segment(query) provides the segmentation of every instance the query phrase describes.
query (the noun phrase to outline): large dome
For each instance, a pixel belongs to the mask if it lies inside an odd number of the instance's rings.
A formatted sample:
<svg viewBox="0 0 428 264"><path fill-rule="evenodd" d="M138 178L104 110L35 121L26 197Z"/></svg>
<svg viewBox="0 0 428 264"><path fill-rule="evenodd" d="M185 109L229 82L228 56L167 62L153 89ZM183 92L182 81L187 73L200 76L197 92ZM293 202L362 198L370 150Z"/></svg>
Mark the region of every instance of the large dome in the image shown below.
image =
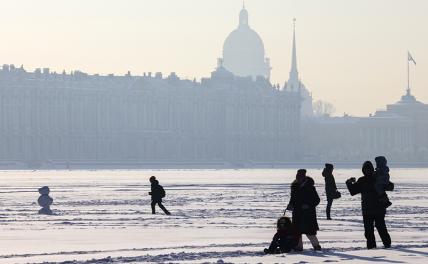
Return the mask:
<svg viewBox="0 0 428 264"><path fill-rule="evenodd" d="M251 76L253 77L262 76L269 79L270 71L270 66L268 62L265 58L265 53L263 41L257 33L248 26L248 12L244 9L242 9L240 15L240 22L238 28L231 32L224 42L223 49L223 64L226 69L239 76Z"/></svg>

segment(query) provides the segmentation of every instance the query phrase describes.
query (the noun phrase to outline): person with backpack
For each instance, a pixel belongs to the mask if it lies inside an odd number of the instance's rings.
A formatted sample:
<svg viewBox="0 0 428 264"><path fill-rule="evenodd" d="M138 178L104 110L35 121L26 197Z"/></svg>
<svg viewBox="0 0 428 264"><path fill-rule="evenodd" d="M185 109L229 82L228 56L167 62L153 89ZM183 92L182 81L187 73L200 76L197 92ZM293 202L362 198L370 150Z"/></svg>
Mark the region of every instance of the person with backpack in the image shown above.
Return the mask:
<svg viewBox="0 0 428 264"><path fill-rule="evenodd" d="M151 192L149 192L149 195L151 195L151 204L152 214L155 214L155 207L157 203L159 206L167 216L168 215L172 214L163 206L162 202L162 198L164 198L166 194L164 189L159 183L155 176L151 176L149 180L151 184Z"/></svg>

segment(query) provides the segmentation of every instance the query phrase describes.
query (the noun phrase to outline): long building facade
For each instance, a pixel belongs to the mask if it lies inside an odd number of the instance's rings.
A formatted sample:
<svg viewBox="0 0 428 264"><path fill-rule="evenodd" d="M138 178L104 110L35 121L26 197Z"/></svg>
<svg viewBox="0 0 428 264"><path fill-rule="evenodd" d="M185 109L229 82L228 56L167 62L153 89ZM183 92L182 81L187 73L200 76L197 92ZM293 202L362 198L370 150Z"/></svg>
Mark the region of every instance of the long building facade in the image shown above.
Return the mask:
<svg viewBox="0 0 428 264"><path fill-rule="evenodd" d="M90 75L80 72L69 74L50 73L48 69L27 72L22 68L16 68L12 65L4 65L0 73L0 161L4 164L22 164L34 167L41 166L74 165L127 164L144 165L181 164L185 165L212 164L242 166L248 164L279 163L297 159L300 130L300 93L287 91L271 84L267 79L260 77L254 80L250 77L236 77L220 64L210 77L199 82L179 79L174 73L165 78L159 73L140 76L108 76Z"/></svg>
<svg viewBox="0 0 428 264"><path fill-rule="evenodd" d="M336 117L324 117L308 119L302 122L303 155L301 161L315 161L360 162L381 155L387 156L393 163L412 164L423 166L428 166L428 104L417 101L408 89L398 102L387 105L386 110L381 110L367 117L354 117L350 116Z"/></svg>
<svg viewBox="0 0 428 264"><path fill-rule="evenodd" d="M14 166L19 163L29 167L84 166L142 166L193 165L248 166L262 164L275 164L297 160L301 154L299 146L302 97L301 89L287 89L287 83L282 87L270 83L270 62L265 56L264 44L258 33L249 27L248 11L244 7L240 12L238 28L226 38L223 48L223 58L218 60L217 68L209 78L203 78L200 82L180 79L173 73L164 78L161 73L133 76L129 73L124 76L109 76L91 75L77 71L70 74L58 74L42 68L28 73L23 67L17 68L12 65L3 65L0 74L0 164Z"/></svg>
<svg viewBox="0 0 428 264"><path fill-rule="evenodd" d="M360 162L378 155L385 155L394 162L416 162L428 164L428 105L417 101L410 91L410 86L400 101L368 117L317 117L313 115L312 96L300 79L297 67L297 54L295 27L293 33L290 75L283 87L270 83L271 60L266 57L263 40L249 25L249 13L244 7L240 12L238 28L231 32L224 42L222 57L209 78L199 80L182 80L174 72L165 77L160 73L134 76L129 73L123 76L88 74L76 70L70 74L50 72L48 68L27 72L22 66L18 68L13 65L2 65L0 72L0 168L68 168L196 167L227 167L280 166L285 164L335 162Z"/></svg>

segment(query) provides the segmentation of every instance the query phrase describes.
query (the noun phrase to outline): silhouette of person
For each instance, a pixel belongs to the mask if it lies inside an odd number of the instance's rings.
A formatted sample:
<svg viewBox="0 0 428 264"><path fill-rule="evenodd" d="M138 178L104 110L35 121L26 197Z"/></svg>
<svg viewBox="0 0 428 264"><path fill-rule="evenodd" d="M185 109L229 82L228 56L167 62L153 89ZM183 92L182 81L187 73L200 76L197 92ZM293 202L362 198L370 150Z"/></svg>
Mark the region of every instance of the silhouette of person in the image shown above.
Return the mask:
<svg viewBox="0 0 428 264"><path fill-rule="evenodd" d="M351 195L361 194L363 220L365 232L365 237L367 241L367 248L370 249L376 248L376 242L374 232L374 226L375 226L380 236L385 248L391 248L391 238L387 230L385 219L386 209L383 204L379 201L377 192L375 186L376 183L375 172L373 165L370 161L365 161L362 167L363 176L356 181L356 178L351 178L346 181L347 187ZM390 182L385 186L385 190L392 191L394 188L394 184Z"/></svg>
<svg viewBox="0 0 428 264"><path fill-rule="evenodd" d="M264 251L267 254L271 254L288 253L297 246L300 236L290 219L290 218L284 216L277 219L277 231L274 236L270 245L269 248L265 248Z"/></svg>
<svg viewBox="0 0 428 264"><path fill-rule="evenodd" d="M316 210L316 206L320 203L320 199L314 185L314 180L310 177L306 176L306 169L299 169L297 172L295 181L292 182L291 187L291 194L290 201L287 207L287 209L292 211L292 221L299 233L299 240L296 249L300 251L303 250L302 234L306 234L312 245L315 250L322 250L316 235L319 228L317 221Z"/></svg>
<svg viewBox="0 0 428 264"><path fill-rule="evenodd" d="M152 214L156 214L155 209L156 203L161 208L166 215L170 215L170 212L163 206L162 202L162 198L166 197L165 196L165 191L164 189L159 183L155 176L151 176L149 180L151 184L151 192L149 192L149 195L151 195L151 204Z"/></svg>
<svg viewBox="0 0 428 264"><path fill-rule="evenodd" d="M383 204L385 208L387 208L392 205L386 193L385 187L387 186L390 181L389 168L387 165L387 161L385 157L383 156L379 156L375 158L376 165L375 174L376 179L375 186L376 191L378 195L379 201Z"/></svg>
<svg viewBox="0 0 428 264"><path fill-rule="evenodd" d="M324 178L325 184L325 188L327 200L326 214L327 220L331 220L331 207L334 199L336 199L340 198L340 194L337 189L335 179L333 175L334 166L332 164L326 163L322 173L322 175Z"/></svg>

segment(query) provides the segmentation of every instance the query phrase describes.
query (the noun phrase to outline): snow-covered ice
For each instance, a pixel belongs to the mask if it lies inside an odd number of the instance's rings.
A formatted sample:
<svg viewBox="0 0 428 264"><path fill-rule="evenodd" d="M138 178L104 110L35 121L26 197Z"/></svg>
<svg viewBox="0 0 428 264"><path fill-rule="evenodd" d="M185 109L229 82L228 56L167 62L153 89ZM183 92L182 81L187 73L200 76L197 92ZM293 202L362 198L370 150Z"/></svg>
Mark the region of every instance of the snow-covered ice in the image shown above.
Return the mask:
<svg viewBox="0 0 428 264"><path fill-rule="evenodd" d="M82 263L143 263L327 263L331 262L350 263L428 263L428 169L396 169L392 168L391 176L397 190L389 194L392 203L386 219L393 241L392 249L382 249L378 238L378 250L366 250L363 229L359 196L351 197L343 184L348 177L360 177L360 171L352 169L336 170L335 175L342 198L334 202L332 212L333 221L326 221L324 213L326 202L324 194L324 185L320 170L308 170L308 175L313 177L322 200L318 210L320 228L319 237L324 250L316 253L312 251L309 242L305 240L305 252L265 256L262 251L269 243L275 231L275 221L282 213L288 201L290 183L294 178L295 170L190 170L136 171L0 171L0 263L36 263L49 262ZM159 212L156 216L151 215L148 177L155 174L166 190L167 194L164 204L173 215L168 217ZM56 198L52 207L54 215L38 215L38 188L46 185L50 187L50 195Z"/></svg>

